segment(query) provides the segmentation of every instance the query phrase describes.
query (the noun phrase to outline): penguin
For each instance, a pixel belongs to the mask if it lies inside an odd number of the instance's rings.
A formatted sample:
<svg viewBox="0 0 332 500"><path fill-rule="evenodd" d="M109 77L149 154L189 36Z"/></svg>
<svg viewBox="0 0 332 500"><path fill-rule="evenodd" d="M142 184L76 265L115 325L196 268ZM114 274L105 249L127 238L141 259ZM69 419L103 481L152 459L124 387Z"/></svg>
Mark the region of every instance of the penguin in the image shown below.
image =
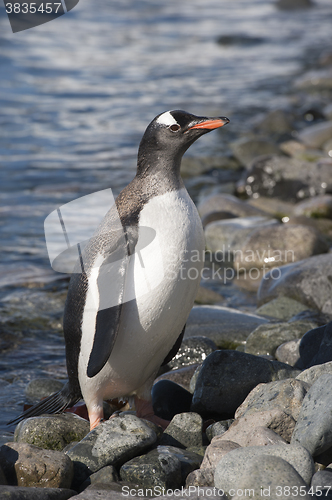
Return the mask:
<svg viewBox="0 0 332 500"><path fill-rule="evenodd" d="M134 398L137 417L148 419L165 429L168 422L154 415L151 399L151 388L161 366L169 362L180 347L187 319L193 305L200 280L204 256L205 242L201 220L180 176L180 165L183 154L199 137L228 123L227 117L210 118L197 116L181 110L161 112L148 126L139 145L136 177L122 191L83 251L69 285L63 321L68 377L68 382L63 389L38 403L8 423L17 423L22 419L47 413L59 413L72 406L83 398L87 407L91 430L104 420L103 401L116 398ZM148 284L143 276L148 276Z"/></svg>

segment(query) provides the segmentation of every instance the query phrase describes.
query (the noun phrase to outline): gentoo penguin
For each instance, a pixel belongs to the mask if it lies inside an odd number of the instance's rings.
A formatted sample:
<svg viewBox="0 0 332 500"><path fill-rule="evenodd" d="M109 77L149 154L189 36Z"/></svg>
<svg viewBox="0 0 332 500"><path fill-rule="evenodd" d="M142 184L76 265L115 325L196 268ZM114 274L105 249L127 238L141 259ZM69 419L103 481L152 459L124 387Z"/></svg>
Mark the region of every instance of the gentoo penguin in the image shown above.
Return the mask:
<svg viewBox="0 0 332 500"><path fill-rule="evenodd" d="M153 414L151 399L151 387L161 365L170 361L180 346L188 316L193 305L200 279L204 250L204 237L200 217L180 177L180 165L183 154L200 136L229 122L225 117L213 118L199 117L180 110L161 113L147 127L139 147L137 173L134 179L120 194L86 247L70 282L64 315L64 330L67 366L69 380L62 390L50 396L25 412L10 423L17 422L24 418L45 413L60 413L83 398L87 406L91 430L103 420L103 400L134 396L137 417L147 418L164 427L166 423ZM139 273L143 269L149 276L160 273L163 268L162 279L149 289ZM159 245L145 245L147 232ZM145 257L143 263L137 250L145 246ZM130 288L134 295L127 294Z"/></svg>

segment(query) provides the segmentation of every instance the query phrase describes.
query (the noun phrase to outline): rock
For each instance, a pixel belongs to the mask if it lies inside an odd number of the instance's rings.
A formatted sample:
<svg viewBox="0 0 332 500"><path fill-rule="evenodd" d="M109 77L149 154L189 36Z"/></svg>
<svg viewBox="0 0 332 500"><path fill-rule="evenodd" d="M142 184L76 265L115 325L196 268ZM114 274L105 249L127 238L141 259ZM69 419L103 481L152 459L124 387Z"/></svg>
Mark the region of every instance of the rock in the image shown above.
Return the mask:
<svg viewBox="0 0 332 500"><path fill-rule="evenodd" d="M20 422L15 429L14 441L21 443L28 443L46 449L62 451L65 447L73 441L79 441L85 437L89 432L90 428L88 421L72 413L66 413L58 415L48 415L37 417L31 417Z"/></svg>
<svg viewBox="0 0 332 500"><path fill-rule="evenodd" d="M154 384L151 391L153 408L156 415L167 420L171 420L176 414L185 412L190 410L192 398L192 394L179 385L169 380L161 380Z"/></svg>
<svg viewBox="0 0 332 500"><path fill-rule="evenodd" d="M332 469L326 469L324 470L320 470L315 473L312 478L311 485L314 493L318 492L317 497L320 496L319 492L323 490L322 497L325 498L331 498L332 482Z"/></svg>
<svg viewBox="0 0 332 500"><path fill-rule="evenodd" d="M300 302L295 300L281 296L279 296L271 301L264 304L255 311L255 315L256 314L264 316L271 317L282 320L289 320L295 315L308 309Z"/></svg>
<svg viewBox="0 0 332 500"><path fill-rule="evenodd" d="M325 142L332 138L332 120L318 123L310 126L304 129L298 133L298 138L307 146L313 148L321 148Z"/></svg>
<svg viewBox="0 0 332 500"><path fill-rule="evenodd" d="M179 459L181 466L181 481L184 485L187 475L194 470L199 468L203 459L203 455L197 453L188 449L186 450L171 446L158 446L158 450L162 452L168 453L175 456Z"/></svg>
<svg viewBox="0 0 332 500"><path fill-rule="evenodd" d="M267 427L257 426L252 431L248 433L245 443L246 446L263 446L281 444L287 444L287 441L282 437L271 429Z"/></svg>
<svg viewBox="0 0 332 500"><path fill-rule="evenodd" d="M161 444L185 448L192 446L202 446L202 426L203 422L201 417L196 413L182 413L174 416L172 420L164 432L161 439Z"/></svg>
<svg viewBox="0 0 332 500"><path fill-rule="evenodd" d="M116 470L113 466L109 465L111 466L106 466L102 468L98 471L90 475L87 480L83 483L81 488L82 490L89 486L91 484L111 484L119 480L119 478L118 474Z"/></svg>
<svg viewBox="0 0 332 500"><path fill-rule="evenodd" d="M276 407L282 409L296 421L298 418L303 401L310 387L308 383L295 379L286 379L258 385L252 390L242 404L238 408L235 413L235 418L250 414L256 414L257 411L265 411Z"/></svg>
<svg viewBox="0 0 332 500"><path fill-rule="evenodd" d="M206 431L206 435L210 442L211 442L213 438L219 435L221 435L225 433L233 422L234 422L234 419L228 419L226 420L218 421L214 423L207 427Z"/></svg>
<svg viewBox="0 0 332 500"><path fill-rule="evenodd" d="M236 197L231 195L221 194L217 194L206 198L199 203L198 208L199 213L202 218L208 214L215 212L228 212L232 214L237 217L262 216L266 216L266 213L264 211L254 207Z"/></svg>
<svg viewBox="0 0 332 500"><path fill-rule="evenodd" d="M284 10L288 10L306 8L313 6L313 4L312 0L277 0L276 2L276 6L280 9Z"/></svg>
<svg viewBox="0 0 332 500"><path fill-rule="evenodd" d="M304 400L302 406L291 441L292 444L298 443L305 447L313 456L319 455L328 449L332 447L332 374L327 374L320 376L311 387Z"/></svg>
<svg viewBox="0 0 332 500"><path fill-rule="evenodd" d="M205 305L212 305L220 302L223 300L223 296L216 292L204 286L199 286L195 301L196 304Z"/></svg>
<svg viewBox="0 0 332 500"><path fill-rule="evenodd" d="M306 147L301 142L294 140L290 140L288 141L282 142L282 143L278 145L281 151L289 156L293 157L297 157L297 155L300 151L302 153L305 151Z"/></svg>
<svg viewBox="0 0 332 500"><path fill-rule="evenodd" d="M234 159L225 156L211 157L191 157L186 155L182 160L181 165L181 176L184 178L191 177L195 177L206 173L214 169L226 169L239 170L239 165Z"/></svg>
<svg viewBox="0 0 332 500"><path fill-rule="evenodd" d="M282 344L276 349L275 354L275 358L279 361L283 363L289 364L289 365L294 367L300 358L299 347L301 339L297 339L286 342Z"/></svg>
<svg viewBox="0 0 332 500"><path fill-rule="evenodd" d="M233 34L229 35L223 35L219 37L218 36L217 42L218 44L226 46L234 45L238 45L249 46L258 44L262 43L266 40L265 39L261 37L251 36L243 34Z"/></svg>
<svg viewBox="0 0 332 500"><path fill-rule="evenodd" d="M138 455L150 447L157 439L155 432L139 418L133 415L124 415L105 421L93 430L82 440L66 453L75 464L75 475L84 481L91 473L96 472L103 467L107 465L119 465Z"/></svg>
<svg viewBox="0 0 332 500"><path fill-rule="evenodd" d="M50 450L46 450L24 443L7 443L0 448L0 462L6 477L9 484L26 487L68 488L70 488L73 476L73 464L69 458L61 452Z"/></svg>
<svg viewBox="0 0 332 500"><path fill-rule="evenodd" d="M247 313L243 313L236 309L219 306L194 306L190 313L188 320L184 337L187 338L194 336L204 336L214 341L217 347L228 349L234 348L238 345L243 344L248 336L255 328L261 324L268 323L268 320L259 316Z"/></svg>
<svg viewBox="0 0 332 500"><path fill-rule="evenodd" d="M332 254L324 255L314 256L299 262L291 264L272 270L265 275L261 282L258 292L258 305L261 305L279 296L286 296L298 301L312 308L320 310L324 313L332 314Z"/></svg>
<svg viewBox="0 0 332 500"><path fill-rule="evenodd" d="M205 469L200 469L192 471L187 477L186 480L186 488L189 488L191 486L195 487L214 486L214 469L210 468L211 469L203 468Z"/></svg>
<svg viewBox="0 0 332 500"><path fill-rule="evenodd" d="M25 395L28 401L33 404L50 395L61 390L65 384L62 381L54 379L38 378L31 381L27 386L25 390Z"/></svg>
<svg viewBox="0 0 332 500"><path fill-rule="evenodd" d="M297 375L296 379L307 383L311 385L316 382L317 379L322 375L327 374L331 374L332 376L332 361L323 364L317 365L315 365L303 371L298 375Z"/></svg>
<svg viewBox="0 0 332 500"><path fill-rule="evenodd" d="M278 221L269 217L261 216L251 216L249 217L240 217L233 219L220 220L209 224L205 227L205 236L207 249L215 253L222 253L223 258L222 262L232 260L234 252L242 248L248 238L253 232L263 228L275 228L278 223Z"/></svg>
<svg viewBox="0 0 332 500"><path fill-rule="evenodd" d="M269 382L295 376L298 372L287 365L275 361L271 361L255 356L241 352L226 350L220 350L210 354L203 364L198 376L192 402L191 409L203 415L221 415L227 418L233 416L235 411L255 386L263 382Z"/></svg>
<svg viewBox="0 0 332 500"><path fill-rule="evenodd" d="M300 368L308 368L312 366L321 364L332 361L332 321L326 325L309 331L304 335L300 343L299 348L300 358L296 366Z"/></svg>
<svg viewBox="0 0 332 500"><path fill-rule="evenodd" d="M244 492L249 494L251 499L256 500L260 500L266 496L273 500L277 500L282 493L284 498L292 499L297 499L302 498L306 500L312 500L312 496L308 492L306 484L296 470L285 460L279 457L271 456L265 456L263 464L260 457L255 457L246 464L238 483L233 482L228 485L228 492L232 487L237 493L231 500L242 500Z"/></svg>
<svg viewBox="0 0 332 500"><path fill-rule="evenodd" d="M262 210L267 214L273 217L278 219L282 219L283 217L288 216L293 212L294 203L289 202L287 201L268 197L260 196L257 198L251 198L247 200L247 204L251 205Z"/></svg>
<svg viewBox="0 0 332 500"><path fill-rule="evenodd" d="M200 466L201 470L206 469L215 469L218 463L224 455L231 451L240 447L238 443L226 440L220 440L219 436L212 438L211 444L207 448L205 453L204 458Z"/></svg>
<svg viewBox="0 0 332 500"><path fill-rule="evenodd" d="M293 118L290 113L285 111L281 109L276 109L263 115L259 115L253 122L254 128L265 135L273 134L278 136L289 133L293 130Z"/></svg>
<svg viewBox="0 0 332 500"><path fill-rule="evenodd" d="M276 197L287 202L294 201L298 201L308 197L325 193L331 183L331 167L324 161L315 164L294 158L289 158L282 156L270 155L255 159L238 183L238 193L241 194L245 193L249 196L255 196Z"/></svg>
<svg viewBox="0 0 332 500"><path fill-rule="evenodd" d="M284 342L300 338L315 325L308 321L298 321L291 323L276 323L265 325L261 325L258 327L248 336L245 347L245 352L250 354L261 355L266 354L274 356L277 348Z"/></svg>
<svg viewBox="0 0 332 500"><path fill-rule="evenodd" d="M248 138L244 137L239 139L235 141L230 144L231 149L236 159L243 165L247 167L254 159L263 155L277 154L280 153L278 146L274 143L262 138Z"/></svg>
<svg viewBox="0 0 332 500"><path fill-rule="evenodd" d="M308 200L303 201L296 204L293 212L295 216L299 216L303 215L307 217L322 218L332 218L332 195L320 195L312 198Z"/></svg>
<svg viewBox="0 0 332 500"><path fill-rule="evenodd" d="M6 478L2 469L1 464L0 466L0 486L2 485L6 485L8 484Z"/></svg>
<svg viewBox="0 0 332 500"><path fill-rule="evenodd" d="M214 342L210 339L202 336L198 337L194 337L184 338L180 347L177 353L173 358L166 366L170 369L175 369L203 362L210 353L216 350L216 346Z"/></svg>
<svg viewBox="0 0 332 500"><path fill-rule="evenodd" d="M329 249L326 242L314 228L302 225L294 225L289 224L271 225L265 225L255 229L249 233L244 241L239 243L236 254L231 245L234 255L234 267L240 272L253 268L264 269L271 267L280 266L302 260L316 254L326 253ZM219 223L215 223L207 226L206 231L212 226ZM236 239L236 232L234 236Z"/></svg>
<svg viewBox="0 0 332 500"><path fill-rule="evenodd" d="M194 364L186 367L168 371L159 376L155 379L154 384L155 384L162 380L167 380L172 382L180 386L186 390L190 392L190 382L199 364ZM189 406L190 408L191 400L190 398ZM161 393L161 399L163 396ZM170 390L173 388L171 386Z"/></svg>
<svg viewBox="0 0 332 500"><path fill-rule="evenodd" d="M239 448L228 453L221 459L217 465L215 472L215 486L226 491L234 485L240 484L240 481L247 466L253 459L259 459L262 466L266 459L271 456L281 458L290 464L302 478L306 484L310 484L311 479L314 472L314 463L309 453L306 449L298 445L296 446L285 444L280 445L262 446ZM293 483L288 483L289 487Z"/></svg>
<svg viewBox="0 0 332 500"><path fill-rule="evenodd" d="M48 488L28 487L6 486L0 486L0 498L4 500L66 500L76 495L76 491L68 489L58 488Z"/></svg>
<svg viewBox="0 0 332 500"><path fill-rule="evenodd" d="M294 85L296 89L314 91L319 90L332 89L332 69L323 69L321 70L313 70L306 73L298 78L294 81Z"/></svg>

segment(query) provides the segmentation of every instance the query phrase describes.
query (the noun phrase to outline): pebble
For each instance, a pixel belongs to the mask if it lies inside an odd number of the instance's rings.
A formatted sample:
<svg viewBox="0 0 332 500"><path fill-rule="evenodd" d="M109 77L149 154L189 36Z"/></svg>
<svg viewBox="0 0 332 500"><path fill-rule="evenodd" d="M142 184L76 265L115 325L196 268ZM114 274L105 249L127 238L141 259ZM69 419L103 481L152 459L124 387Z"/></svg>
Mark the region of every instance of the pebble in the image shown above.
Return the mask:
<svg viewBox="0 0 332 500"><path fill-rule="evenodd" d="M306 396L303 402L301 409L291 441L292 444L299 443L309 451L313 457L318 455L332 447L332 374L326 374L320 376L311 387Z"/></svg>
<svg viewBox="0 0 332 500"><path fill-rule="evenodd" d="M69 457L60 452L51 450L44 450L35 446L24 443L7 443L0 448L0 463L9 484L25 487L67 488L71 487L73 476L73 464Z"/></svg>
<svg viewBox="0 0 332 500"><path fill-rule="evenodd" d="M332 314L332 254L325 254L311 257L302 261L291 264L269 271L261 282L258 292L258 306L279 296L285 296L297 300L310 308L314 308L328 314Z"/></svg>
<svg viewBox="0 0 332 500"><path fill-rule="evenodd" d="M275 358L279 361L283 363L289 364L291 366L295 367L300 359L299 346L302 339L297 339L286 342L282 344L276 349L275 354Z"/></svg>
<svg viewBox="0 0 332 500"><path fill-rule="evenodd" d="M307 383L311 385L322 375L327 374L331 374L332 376L332 361L322 364L313 366L303 371L298 375L297 375L296 379Z"/></svg>
<svg viewBox="0 0 332 500"><path fill-rule="evenodd" d="M228 212L232 214L236 217L262 216L266 215L264 211L258 208L252 206L236 197L231 195L221 194L217 194L208 197L202 200L198 205L198 209L199 213L202 218L205 216L214 212Z"/></svg>
<svg viewBox="0 0 332 500"><path fill-rule="evenodd" d="M194 306L189 315L185 332L184 338L195 336L204 336L214 341L218 348L230 349L244 343L249 334L258 326L262 324L268 323L268 320L257 315L241 312L239 310L228 307L216 306Z"/></svg>
<svg viewBox="0 0 332 500"><path fill-rule="evenodd" d="M182 413L175 415L163 434L160 443L163 445L168 445L183 448L194 446L200 446L203 444L202 437L202 426L203 422L201 416L196 413L189 412L185 413Z"/></svg>
<svg viewBox="0 0 332 500"><path fill-rule="evenodd" d="M243 137L235 141L230 144L231 149L235 157L243 166L248 167L254 159L260 156L265 155L277 154L280 153L278 146L274 143L268 140L254 137L252 138Z"/></svg>
<svg viewBox="0 0 332 500"><path fill-rule="evenodd" d="M77 499L76 493L74 490L59 488L22 487L10 486L0 486L0 498L4 500L67 500L75 496Z"/></svg>
<svg viewBox="0 0 332 500"><path fill-rule="evenodd" d="M307 307L301 303L293 299L280 296L264 304L255 311L256 314L282 320L288 320L297 314L307 310Z"/></svg>
<svg viewBox="0 0 332 500"><path fill-rule="evenodd" d="M196 336L194 337L184 338L180 347L177 353L173 358L166 366L170 369L176 369L196 364L203 362L210 353L216 350L216 346L214 342L210 339L202 336Z"/></svg>
<svg viewBox="0 0 332 500"><path fill-rule="evenodd" d="M153 385L151 393L154 412L157 416L170 421L176 414L190 411L192 397L191 393L173 381L167 380L160 380Z"/></svg>

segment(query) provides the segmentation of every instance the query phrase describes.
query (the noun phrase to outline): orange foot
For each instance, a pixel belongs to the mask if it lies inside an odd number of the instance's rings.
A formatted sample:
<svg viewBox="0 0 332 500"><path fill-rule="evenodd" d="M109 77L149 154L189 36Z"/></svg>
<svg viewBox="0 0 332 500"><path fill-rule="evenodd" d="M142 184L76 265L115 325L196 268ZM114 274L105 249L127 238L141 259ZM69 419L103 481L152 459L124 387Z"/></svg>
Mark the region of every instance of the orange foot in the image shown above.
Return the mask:
<svg viewBox="0 0 332 500"><path fill-rule="evenodd" d="M146 400L140 399L135 395L135 401L136 413L137 417L145 419L159 426L164 430L166 429L170 422L170 421L161 418L155 415L153 409L152 402Z"/></svg>

